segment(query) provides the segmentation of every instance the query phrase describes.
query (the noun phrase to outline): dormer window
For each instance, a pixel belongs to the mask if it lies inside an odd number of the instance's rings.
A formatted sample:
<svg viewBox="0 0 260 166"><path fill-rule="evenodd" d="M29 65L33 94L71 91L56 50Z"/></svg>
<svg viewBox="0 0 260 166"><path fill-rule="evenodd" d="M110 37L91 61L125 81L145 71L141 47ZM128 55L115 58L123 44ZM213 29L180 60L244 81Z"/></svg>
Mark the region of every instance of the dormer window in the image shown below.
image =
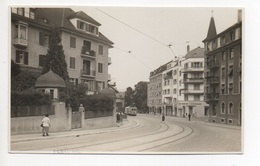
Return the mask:
<svg viewBox="0 0 260 166"><path fill-rule="evenodd" d="M91 24L78 20L77 21L77 29L85 31L85 32L93 34L98 35L98 27L95 26Z"/></svg>

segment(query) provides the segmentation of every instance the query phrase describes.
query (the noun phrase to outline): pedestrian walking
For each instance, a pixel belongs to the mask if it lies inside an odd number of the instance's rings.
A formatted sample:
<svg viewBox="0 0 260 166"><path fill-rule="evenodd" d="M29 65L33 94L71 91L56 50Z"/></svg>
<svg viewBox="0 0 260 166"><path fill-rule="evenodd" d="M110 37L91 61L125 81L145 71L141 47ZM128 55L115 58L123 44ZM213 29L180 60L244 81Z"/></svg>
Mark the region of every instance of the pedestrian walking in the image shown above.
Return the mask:
<svg viewBox="0 0 260 166"><path fill-rule="evenodd" d="M116 122L118 128L120 125L120 116L118 112L116 115Z"/></svg>
<svg viewBox="0 0 260 166"><path fill-rule="evenodd" d="M160 123L164 123L165 121L165 116L163 112L162 117L162 122Z"/></svg>
<svg viewBox="0 0 260 166"><path fill-rule="evenodd" d="M188 116L189 121L190 121L191 115L189 113Z"/></svg>
<svg viewBox="0 0 260 166"><path fill-rule="evenodd" d="M49 133L48 135L49 131L49 127L51 127L49 115L47 113L44 118L42 120L41 124L43 136L49 136Z"/></svg>

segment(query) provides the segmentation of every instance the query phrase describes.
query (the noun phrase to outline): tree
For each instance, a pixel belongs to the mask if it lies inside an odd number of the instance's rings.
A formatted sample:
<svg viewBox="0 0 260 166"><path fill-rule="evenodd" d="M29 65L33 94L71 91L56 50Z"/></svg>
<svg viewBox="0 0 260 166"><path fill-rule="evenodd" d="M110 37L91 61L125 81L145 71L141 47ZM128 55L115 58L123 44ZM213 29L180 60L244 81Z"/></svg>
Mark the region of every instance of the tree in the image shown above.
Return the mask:
<svg viewBox="0 0 260 166"><path fill-rule="evenodd" d="M147 105L147 88L148 82L146 82L140 81L142 82L138 82L135 86L135 92L133 96L134 100L135 103L137 108L140 109L146 109Z"/></svg>
<svg viewBox="0 0 260 166"><path fill-rule="evenodd" d="M125 105L128 106L135 104L134 103L133 97L134 91L131 87L128 87L125 93Z"/></svg>
<svg viewBox="0 0 260 166"><path fill-rule="evenodd" d="M48 51L46 56L45 59L42 71L42 75L43 74L47 73L50 69L50 66L53 72L57 74L61 77L66 81L67 81L69 77L67 69L67 64L65 58L63 47L61 43L61 39L59 29L56 27L54 27L52 33Z"/></svg>

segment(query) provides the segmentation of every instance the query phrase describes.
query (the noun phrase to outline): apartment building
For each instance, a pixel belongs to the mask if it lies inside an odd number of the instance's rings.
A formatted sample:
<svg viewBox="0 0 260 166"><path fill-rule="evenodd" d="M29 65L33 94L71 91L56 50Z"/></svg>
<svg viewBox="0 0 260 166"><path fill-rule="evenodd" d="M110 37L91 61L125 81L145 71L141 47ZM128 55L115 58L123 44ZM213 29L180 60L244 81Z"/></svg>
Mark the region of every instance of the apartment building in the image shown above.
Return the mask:
<svg viewBox="0 0 260 166"><path fill-rule="evenodd" d="M187 50L187 54L183 57L177 57L173 60L164 65L164 69L161 73L151 72L150 78L150 82L148 85L148 106L152 112L157 108L160 108L160 113L164 113L167 115L182 117L186 117L189 113L193 116L199 117L203 117L208 115L208 105L204 101L204 48L196 48L190 51L188 45ZM159 88L155 85L163 85ZM162 101L159 103L155 101Z"/></svg>
<svg viewBox="0 0 260 166"><path fill-rule="evenodd" d="M208 116L208 106L204 101L204 48L199 47L192 50L187 53L184 60L182 61L183 67L182 71L183 75L183 81L184 87L182 91L184 95L184 101L182 105L183 109L183 113L184 112L193 116L197 117L201 117Z"/></svg>
<svg viewBox="0 0 260 166"><path fill-rule="evenodd" d="M149 108L149 113L152 114L161 114L163 109L162 98L162 88L163 84L162 79L162 72L167 69L166 68L167 64L161 66L155 70L151 72L150 71L150 76L148 85L147 94L147 105Z"/></svg>
<svg viewBox="0 0 260 166"><path fill-rule="evenodd" d="M203 40L205 47L205 76L206 80L205 85L205 100L209 105L209 121L212 122L230 124L237 125L241 125L242 113L241 103L242 83L242 11L238 11L238 21L233 25L229 27L225 30L223 32L217 33L215 25L214 17L211 17L207 37Z"/></svg>
<svg viewBox="0 0 260 166"><path fill-rule="evenodd" d="M88 93L93 94L103 89L108 87L107 83L111 80L111 76L108 72L108 67L111 63L111 57L108 56L108 50L113 47L113 43L98 30L98 29L102 25L82 11L76 12L69 8L12 8L11 23L11 40L12 44L11 49L11 56L13 60L21 66L23 70L28 70L32 72L41 73L43 62L48 48L51 32L53 27L59 27L66 61L68 66L68 72L70 79L70 81L76 84L82 83L87 84L89 88Z"/></svg>

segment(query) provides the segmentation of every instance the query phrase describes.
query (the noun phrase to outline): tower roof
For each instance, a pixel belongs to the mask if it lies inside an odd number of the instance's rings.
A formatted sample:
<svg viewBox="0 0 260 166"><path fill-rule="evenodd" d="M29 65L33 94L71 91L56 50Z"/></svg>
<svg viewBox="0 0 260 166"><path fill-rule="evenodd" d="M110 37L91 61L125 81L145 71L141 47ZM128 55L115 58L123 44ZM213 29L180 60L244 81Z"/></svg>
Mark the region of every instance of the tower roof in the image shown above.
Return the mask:
<svg viewBox="0 0 260 166"><path fill-rule="evenodd" d="M206 41L207 41L213 38L217 35L215 24L214 18L212 17L211 17L208 31L207 36L203 41L203 42Z"/></svg>
<svg viewBox="0 0 260 166"><path fill-rule="evenodd" d="M56 74L51 71L53 70L50 70L50 71L44 74L37 79L35 86L37 88L65 88L66 86L64 81L61 77Z"/></svg>

